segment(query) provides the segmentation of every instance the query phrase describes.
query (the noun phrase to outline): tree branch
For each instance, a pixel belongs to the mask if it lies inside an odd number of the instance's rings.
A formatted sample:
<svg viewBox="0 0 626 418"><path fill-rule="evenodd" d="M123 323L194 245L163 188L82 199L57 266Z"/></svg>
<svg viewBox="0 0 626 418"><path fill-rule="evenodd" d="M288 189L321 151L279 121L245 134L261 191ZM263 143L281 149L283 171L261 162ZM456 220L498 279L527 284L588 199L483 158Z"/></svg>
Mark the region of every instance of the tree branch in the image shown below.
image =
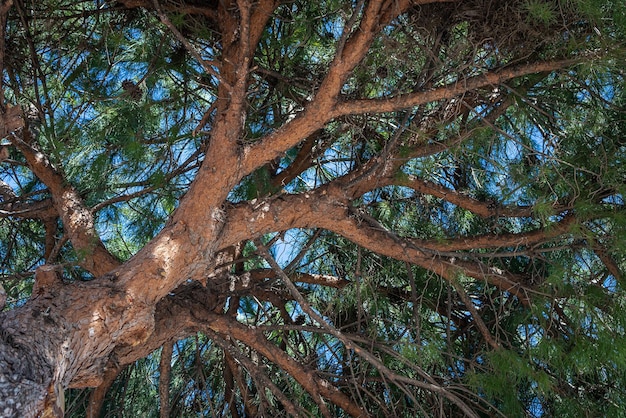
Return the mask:
<svg viewBox="0 0 626 418"><path fill-rule="evenodd" d="M380 30L383 25L404 11L408 5L408 1L396 2L390 2L384 5L382 0L368 2L362 16L360 24L347 39L343 48L337 52L314 98L309 104L303 113L254 144L248 146L244 153L245 157L242 162L242 171L246 174L251 172L256 168L277 157L282 153L295 146L303 139L308 137L323 126L334 117L333 109L337 103L337 99L342 87L352 71L365 56L375 36Z"/></svg>
<svg viewBox="0 0 626 418"><path fill-rule="evenodd" d="M207 73L217 78L228 90L232 87L223 80L219 72L219 66L216 62L204 60L196 49L180 32L171 22L167 16L162 10L158 0L152 0L152 4L158 15L161 21L170 31L174 35L178 41L182 43L186 50L191 54ZM212 67L218 67L217 71ZM178 9L177 12L181 13Z"/></svg>
<svg viewBox="0 0 626 418"><path fill-rule="evenodd" d="M173 342L170 341L162 346L159 368L159 398L160 402L159 406L159 416L162 418L169 418L171 408L169 396L170 396L171 370L171 365L173 350Z"/></svg>
<svg viewBox="0 0 626 418"><path fill-rule="evenodd" d="M253 236L260 236L265 233L292 228L323 228L334 232L367 249L398 260L416 264L441 276L448 280L454 280L460 272L480 280L485 280L502 290L517 296L523 303L528 303L527 294L530 289L526 288L523 279L499 269L476 262L438 256L433 250L417 247L407 240L401 239L383 228L366 224L360 213L354 211L345 196L345 190L336 184L329 184L316 190L299 195L284 196L267 203L262 202L255 206L248 204L236 205L227 212L229 220L223 231L224 244L233 241L238 242Z"/></svg>
<svg viewBox="0 0 626 418"><path fill-rule="evenodd" d="M350 284L350 281L336 276L318 274L304 273L300 273L296 272L289 275L292 281L299 283L313 284L341 289ZM255 269L243 274L249 274L252 279L257 281L268 278L276 278L277 276L276 272L272 269Z"/></svg>
<svg viewBox="0 0 626 418"><path fill-rule="evenodd" d="M5 46L6 40L6 32L7 16L10 9L13 5L13 0L7 0L1 2L0 9L0 74L5 75L5 68L4 63L6 50ZM0 138L4 136L8 132L14 131L5 122L5 117L10 109L5 107L5 100L4 76L0 78Z"/></svg>
<svg viewBox="0 0 626 418"><path fill-rule="evenodd" d="M270 265L280 276L283 282L302 309L306 313L323 328L336 338L343 343L346 348L352 350L379 370L381 374L389 376L396 376L396 374L389 369L377 358L370 352L362 348L346 337L313 309L289 279L270 254L268 250L257 240L255 243L259 252ZM477 417L468 406L457 397L442 387L422 382L414 381L414 383L420 387L437 391L454 403L469 416L473 417Z"/></svg>
<svg viewBox="0 0 626 418"><path fill-rule="evenodd" d="M200 330L209 330L223 336L237 339L257 351L287 372L302 385L304 389L314 397L319 396L324 397L354 416L367 416L364 412L346 396L328 382L316 376L314 372L305 370L303 366L270 343L260 329L248 327L239 323L235 319L213 312L212 304L205 302L215 297L206 287L192 286L163 299L157 308L154 331L148 340L139 346L131 347L121 347L113 353L121 365L128 364L149 354L169 339L181 339Z"/></svg>
<svg viewBox="0 0 626 418"><path fill-rule="evenodd" d="M100 276L119 266L120 262L108 252L102 243L96 231L93 216L82 200L77 192L54 167L46 156L35 148L27 141L23 140L15 135L11 135L10 140L23 154L31 170L48 187L55 208L60 217L74 247L83 257L79 264L96 276ZM30 133L28 129L21 131L25 137L29 137Z"/></svg>
<svg viewBox="0 0 626 418"><path fill-rule="evenodd" d="M268 341L260 329L247 327L221 315L211 314L207 317L208 327L221 335L229 335L254 349L287 372L313 397L322 396L328 399L354 417L367 416L366 412L345 395L328 382L316 376L313 372L305 370L301 365ZM320 402L319 397L315 402Z"/></svg>
<svg viewBox="0 0 626 418"><path fill-rule="evenodd" d="M572 59L538 62L493 70L481 75L449 83L444 86L425 91L421 91L384 99L366 99L345 101L334 107L331 118L353 114L392 112L445 99L450 99L475 89L497 86L508 80L518 77L531 74L562 69L581 62L582 59Z"/></svg>
<svg viewBox="0 0 626 418"><path fill-rule="evenodd" d="M267 397L263 389L267 388L282 404L286 411L290 416L299 417L298 410L302 411L302 409L297 407L272 381L261 369L261 367L253 362L248 355L245 355L230 342L219 333L215 332L210 328L205 327L205 331L209 337L219 345L225 351L234 357L245 367L252 378L255 382L262 396ZM318 403L324 416L330 418L327 409L323 403Z"/></svg>
<svg viewBox="0 0 626 418"><path fill-rule="evenodd" d="M109 364L109 367L105 370L102 382L98 386L94 388L89 397L87 409L87 418L97 418L101 416L102 408L108 391L123 369L123 368L113 364Z"/></svg>
<svg viewBox="0 0 626 418"><path fill-rule="evenodd" d="M480 332L487 343L495 350L500 350L501 348L499 344L495 340L488 329L476 307L471 299L467 294L460 283L457 281L451 283L464 304L470 313Z"/></svg>
<svg viewBox="0 0 626 418"><path fill-rule="evenodd" d="M424 248L441 253L447 253L455 251L478 249L498 248L509 247L527 247L533 245L537 245L560 236L566 233L576 221L575 215L567 215L560 221L550 225L531 231L520 233L500 233L496 235L492 234L462 237L456 239L436 240L421 240L408 238L407 240L417 247ZM459 257L463 254L459 252Z"/></svg>

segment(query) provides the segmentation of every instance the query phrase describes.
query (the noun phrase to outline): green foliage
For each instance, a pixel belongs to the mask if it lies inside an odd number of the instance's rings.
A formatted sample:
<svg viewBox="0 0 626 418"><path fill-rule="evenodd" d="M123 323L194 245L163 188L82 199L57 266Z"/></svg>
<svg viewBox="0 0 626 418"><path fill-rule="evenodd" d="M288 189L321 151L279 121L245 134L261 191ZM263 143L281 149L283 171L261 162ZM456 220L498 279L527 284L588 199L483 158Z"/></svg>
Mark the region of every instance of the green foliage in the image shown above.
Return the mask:
<svg viewBox="0 0 626 418"><path fill-rule="evenodd" d="M539 0L532 0L527 2L526 6L528 13L527 18L529 23L533 23L537 21L542 24L547 25L553 23L557 16L555 12L554 5L550 3Z"/></svg>
<svg viewBox="0 0 626 418"><path fill-rule="evenodd" d="M626 401L626 300L624 276L626 269L626 125L625 56L626 4L616 0L472 0L415 6L379 29L361 63L341 78L340 104L359 99L383 100L452 85L459 89L479 74L541 61L581 61L565 70L541 72L406 109L339 116L279 157L258 167L231 189L223 207L253 206L258 198L279 201L287 194L312 193L323 184L338 183L347 197L362 178L369 178L360 195L348 202L337 202L357 228L432 261L393 259L349 241L353 231L281 230L240 243L234 260L207 286L220 294L219 314L233 306L233 319L263 332L269 344L316 377L323 378L374 416L459 416L459 398L482 416L620 416ZM206 73L183 43L161 24L154 10L126 9L118 2L77 2L44 0L10 12L7 28L3 91L6 101L39 109L31 122L36 144L94 213L96 229L109 251L120 260L128 260L158 234L192 183L213 138L211 128L228 104L217 107L219 78ZM359 34L360 11L351 18L356 1L283 2L272 14L253 55L245 98L245 127L235 146L241 153L301 115L313 101L346 34ZM315 395L307 392L292 374L244 343L206 332L175 342L170 389L173 417L228 416L256 410L259 416L286 416L278 392L265 388L264 375L286 397L314 417L322 414ZM67 233L56 219L50 224L23 215L16 206L50 202L48 187L30 171L21 153L11 148L9 160L0 165L2 217L0 221L0 279L8 294L7 310L23 304L31 294L34 269L47 261L64 265L68 282L93 278L76 266L86 255L66 241ZM124 369L108 392L103 416L156 416L158 412L158 351ZM231 289L233 277L267 268L253 240L261 239L289 275L328 275L342 282L343 288L312 279L295 284L312 308L351 343L347 344L311 318L277 278L269 275L247 287ZM190 8L166 12L170 21L208 63L220 62L223 47L216 20L193 11L199 2L181 2ZM84 416L89 392L68 392L68 416ZM490 277L501 271L523 289L524 299ZM540 231L547 237L529 244L510 236ZM297 162L306 167L281 182L275 181ZM461 269L471 263L473 274L455 276L444 268ZM575 220L563 233L551 235L569 215ZM236 374L237 385L229 387L224 376ZM335 417L346 413L337 406L328 406ZM362 352L369 352L379 363L367 361Z"/></svg>

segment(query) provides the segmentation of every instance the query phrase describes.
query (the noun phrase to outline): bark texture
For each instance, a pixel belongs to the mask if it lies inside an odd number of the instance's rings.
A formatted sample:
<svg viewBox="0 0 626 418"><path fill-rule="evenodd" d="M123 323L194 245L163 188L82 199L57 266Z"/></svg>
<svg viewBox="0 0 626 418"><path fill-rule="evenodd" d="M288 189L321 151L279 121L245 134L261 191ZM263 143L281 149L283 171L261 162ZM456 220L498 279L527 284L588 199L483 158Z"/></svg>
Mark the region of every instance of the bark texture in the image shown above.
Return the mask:
<svg viewBox="0 0 626 418"><path fill-rule="evenodd" d="M263 33L280 3L274 0L205 2L209 5L138 0L115 2L129 10L143 8L153 14L210 76L218 79L217 98L200 122L199 130L211 119L211 132L198 173L163 229L130 259L122 263L108 251L97 232L94 214L99 208L89 207L80 191L70 183L37 144L37 136L25 120L23 108L5 103L0 118L0 133L24 159L24 164L46 187L49 198L32 204L16 195L8 184L0 184L3 208L13 217L42 220L46 230L45 263L36 269L32 297L21 306L0 314L0 416L5 417L63 416L63 393L66 388L108 387L120 369L162 347L161 415L169 416L168 389L172 342L203 331L225 350L227 398L240 389L247 414L258 413L242 385L241 370L261 370L260 366L246 357L236 343L243 343L270 363L278 365L311 396L323 416L331 416L334 406L355 417L369 414L348 391L288 355L260 329L240 323L230 306L243 294L284 307L286 300L295 300L330 334L375 366L384 375L438 394L472 417L473 410L441 383L424 374L417 379L402 378L381 364L376 357L327 323L302 299L292 281L341 289L351 284L349 279L330 275L298 273L277 267L247 271L237 268L243 242L257 240L265 234L297 228L322 229L344 237L364 249L430 271L448 282L469 315L457 318L437 305L432 307L462 327L476 326L491 349L499 350L501 343L491 332L473 298L465 293L458 277L485 282L507 297L529 307L536 286L528 276L496 267L483 258L458 256L463 251L513 248L528 249L569 234L576 221L567 202L554 202L553 209L560 218L549 227L522 232L429 239L400 237L355 203L369 192L389 186L401 186L444 201L486 219L533 217L532 207L487 202L454 187L399 173L407 157L430 156L471 136L474 127L462 130L449 142L420 139L436 133L439 125L468 115L460 108L450 115L442 111L436 118L424 113L406 125L416 134L384 138L372 133L370 139L381 143L382 151L348 173L305 193L261 193L255 200L232 202L228 196L242 180L260 168L269 167L289 150L297 150L291 165L275 173L270 185L277 190L314 165L313 159L327 125L353 116L405 111L431 103L449 104L462 99L486 110L483 122L487 126L514 104L511 92L496 88L521 77L558 71L585 59L581 56L518 63L431 85L423 84L408 92L376 99L355 98L343 93L354 71L365 60L372 44L381 38L383 29L398 16L437 1L371 1L358 3L337 41L335 55L311 98L300 98L304 108L268 135L243 143L252 77L280 77L280 73L257 71L254 57ZM203 17L220 36L220 62L205 61L171 20L172 12ZM87 282L71 282L63 277L63 268L52 263L67 240L80 256L79 265L95 278ZM378 291L416 302L416 292L381 287ZM593 247L617 276L619 268L598 242ZM92 399L91 416L96 416L104 398L100 391ZM286 411L298 414L296 401L278 396ZM0 12L3 27L12 2L4 1ZM259 284L266 280L285 284L280 291ZM57 225L62 225L64 241L57 240ZM263 383L263 373L251 377ZM0 287L0 309L5 305ZM240 412L231 406L233 417Z"/></svg>

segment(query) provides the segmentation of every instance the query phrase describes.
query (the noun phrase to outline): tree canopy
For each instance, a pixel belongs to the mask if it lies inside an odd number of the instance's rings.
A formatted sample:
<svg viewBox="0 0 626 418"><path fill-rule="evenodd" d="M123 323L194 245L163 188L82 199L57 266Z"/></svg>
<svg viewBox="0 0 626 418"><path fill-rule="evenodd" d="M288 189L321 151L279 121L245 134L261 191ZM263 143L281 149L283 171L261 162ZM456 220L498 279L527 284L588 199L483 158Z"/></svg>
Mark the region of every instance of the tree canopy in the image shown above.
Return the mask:
<svg viewBox="0 0 626 418"><path fill-rule="evenodd" d="M295 0L1 0L0 5L0 400L1 416L343 416L443 417L464 416L622 416L626 399L626 138L626 4L621 0L328 0L315 2Z"/></svg>

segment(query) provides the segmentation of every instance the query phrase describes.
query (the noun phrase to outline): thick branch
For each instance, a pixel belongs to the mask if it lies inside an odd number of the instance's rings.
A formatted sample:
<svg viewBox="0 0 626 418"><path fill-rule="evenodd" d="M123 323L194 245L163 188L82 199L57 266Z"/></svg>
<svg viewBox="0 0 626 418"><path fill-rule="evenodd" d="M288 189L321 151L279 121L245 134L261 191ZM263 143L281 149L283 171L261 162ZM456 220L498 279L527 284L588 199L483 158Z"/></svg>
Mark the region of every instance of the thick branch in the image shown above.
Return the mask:
<svg viewBox="0 0 626 418"><path fill-rule="evenodd" d="M530 74L562 69L580 62L579 58L553 61L539 62L493 70L481 75L462 80L458 80L444 86L425 91L421 91L384 99L366 99L346 101L339 104L333 109L332 118L352 114L377 113L391 112L445 99L450 99L475 89L497 86L508 80Z"/></svg>
<svg viewBox="0 0 626 418"><path fill-rule="evenodd" d="M0 204L0 218L10 217L26 219L39 219L45 222L58 218L58 214L50 199L28 201L22 196L17 196L9 186L4 182L0 181L0 186L3 190L3 200Z"/></svg>
<svg viewBox="0 0 626 418"><path fill-rule="evenodd" d="M96 231L92 214L84 204L76 190L68 184L62 175L58 172L45 155L23 140L14 135L11 138L12 143L21 151L34 174L48 187L55 207L63 222L65 228L75 249L84 256L81 265L93 274L97 276L107 273L120 265L119 261L108 252L102 243ZM31 135L27 129L23 131L25 136Z"/></svg>
<svg viewBox="0 0 626 418"><path fill-rule="evenodd" d="M190 225L195 221L203 226L214 222L212 210L217 210L232 189L242 177L239 148L239 144L245 124L245 118L247 105L246 96L249 79L249 73L253 55L266 23L277 4L271 0L261 0L251 12L252 4L245 2L240 3L243 22L236 18L232 12L232 5L219 3L218 12L223 42L223 57L220 72L221 81L219 87L215 121L212 131L212 138L207 149L206 156L197 176L173 217L175 222L182 221ZM210 189L212 193L205 193Z"/></svg>
<svg viewBox="0 0 626 418"><path fill-rule="evenodd" d="M154 331L148 340L136 347L123 347L114 352L121 366L146 356L169 339L180 339L207 328L221 335L231 337L241 341L257 351L291 375L313 396L319 394L344 409L349 413L355 416L365 416L364 412L345 395L336 389L331 384L316 376L313 372L305 370L301 365L268 341L260 329L254 329L238 323L235 319L222 315L214 313L211 303L206 301L215 296L205 287L193 286L162 300L158 308Z"/></svg>
<svg viewBox="0 0 626 418"><path fill-rule="evenodd" d="M6 109L0 110L0 139L6 136L10 133L16 131L24 126L24 122L22 116L22 109L18 106L6 106ZM4 51L0 51L2 53L2 57L4 60ZM0 103L4 108L5 103ZM1 6L4 8L5 5Z"/></svg>
<svg viewBox="0 0 626 418"><path fill-rule="evenodd" d="M304 112L282 127L246 149L243 162L243 173L250 173L256 168L277 157L282 153L295 146L303 139L311 135L334 117L333 110L342 87L352 71L365 56L374 38L383 25L405 10L409 2L390 2L384 6L381 0L368 2L359 26L355 29L333 60L316 96L309 104Z"/></svg>
<svg viewBox="0 0 626 418"><path fill-rule="evenodd" d="M235 206L228 213L229 222L224 229L224 244L232 241L237 242L253 236L260 236L265 233L292 228L323 228L344 236L359 245L377 253L421 266L449 280L455 280L460 272L480 280L484 280L526 301L526 290L522 279L506 272L477 262L453 259L438 256L435 252L414 246L410 241L404 240L383 229L370 226L358 214L351 210L349 201L345 198L343 189L332 184L302 195L287 196L253 206L248 204Z"/></svg>
<svg viewBox="0 0 626 418"><path fill-rule="evenodd" d="M123 368L115 364L109 364L109 365L104 372L103 379L100 385L93 389L89 397L87 409L87 418L97 418L101 416L101 411L108 391L111 387L117 377L123 369Z"/></svg>
<svg viewBox="0 0 626 418"><path fill-rule="evenodd" d="M318 136L317 134L313 134L306 139L302 144L298 153L293 162L285 169L272 178L272 189L278 189L283 187L290 182L313 164L313 157L312 153L314 147L317 142Z"/></svg>
<svg viewBox="0 0 626 418"><path fill-rule="evenodd" d="M260 329L250 328L222 315L210 313L206 319L210 329L222 335L228 335L244 343L254 349L287 372L302 385L305 390L313 396L318 394L329 400L354 417L367 416L366 412L357 405L348 397L328 382L316 376L313 372L305 370L301 365L268 341Z"/></svg>

